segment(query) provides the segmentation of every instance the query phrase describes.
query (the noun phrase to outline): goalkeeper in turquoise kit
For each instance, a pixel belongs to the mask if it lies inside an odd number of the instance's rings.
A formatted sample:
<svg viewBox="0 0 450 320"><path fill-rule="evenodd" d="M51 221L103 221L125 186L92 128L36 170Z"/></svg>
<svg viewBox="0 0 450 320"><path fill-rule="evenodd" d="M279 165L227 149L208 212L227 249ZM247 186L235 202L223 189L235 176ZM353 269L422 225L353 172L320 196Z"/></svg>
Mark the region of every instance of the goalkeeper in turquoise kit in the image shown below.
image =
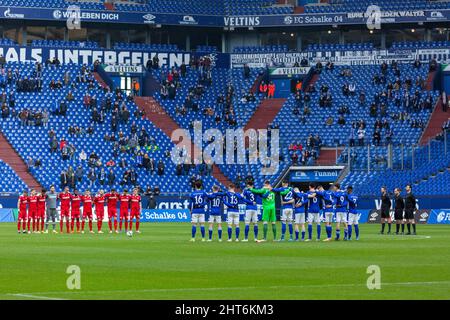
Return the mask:
<svg viewBox="0 0 450 320"><path fill-rule="evenodd" d="M256 194L261 195L262 199L263 213L262 217L263 225L263 241L267 241L268 225L269 221L272 225L272 228L274 241L277 241L276 234L277 233L276 226L276 213L275 198L275 194L272 190L272 186L268 180L265 180L263 189L248 189L252 192ZM279 193L282 195L286 195L289 191L288 189Z"/></svg>

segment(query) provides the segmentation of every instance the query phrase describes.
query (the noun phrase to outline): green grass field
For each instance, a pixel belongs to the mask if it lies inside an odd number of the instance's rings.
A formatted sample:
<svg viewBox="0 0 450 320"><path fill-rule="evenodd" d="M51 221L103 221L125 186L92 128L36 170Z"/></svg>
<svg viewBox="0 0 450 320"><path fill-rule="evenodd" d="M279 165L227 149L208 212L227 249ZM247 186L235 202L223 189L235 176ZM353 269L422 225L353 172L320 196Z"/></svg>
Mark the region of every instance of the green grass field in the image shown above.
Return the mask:
<svg viewBox="0 0 450 320"><path fill-rule="evenodd" d="M287 242L247 243L189 242L191 227L187 224L142 224L142 234L129 238L125 235L93 234L45 234L17 235L15 224L1 223L0 231L0 299L450 299L450 228L446 226L418 226L418 236L382 236L377 234L379 226L365 224L361 226L361 240L349 242L315 242L303 243ZM81 290L68 290L66 285L68 265L78 265L81 269ZM378 265L381 269L381 290L369 290L366 285L368 265Z"/></svg>

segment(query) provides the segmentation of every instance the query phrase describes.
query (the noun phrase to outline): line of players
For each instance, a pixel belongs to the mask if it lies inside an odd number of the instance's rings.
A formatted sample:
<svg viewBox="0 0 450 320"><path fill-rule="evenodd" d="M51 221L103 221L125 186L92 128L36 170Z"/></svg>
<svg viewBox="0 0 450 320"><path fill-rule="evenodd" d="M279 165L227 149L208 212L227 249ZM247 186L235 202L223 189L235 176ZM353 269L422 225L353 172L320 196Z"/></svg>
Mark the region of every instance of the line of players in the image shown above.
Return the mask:
<svg viewBox="0 0 450 320"><path fill-rule="evenodd" d="M214 223L218 225L218 241L222 242L222 203L226 208L228 231L228 242L233 241L233 225L235 229L235 241L239 241L240 232L239 209L245 204L245 215L244 220L245 224L244 237L243 241L247 243L251 224L253 224L255 242L267 241L268 224L272 224L273 237L274 241L285 241L287 228L289 229L289 241L312 241L313 235L313 225L316 224L316 240L320 242L321 232L321 222L324 220L327 237L322 241L332 241L332 222L336 220L335 240L340 240L342 228L344 232L343 240L351 240L354 226L355 239L359 241L359 216L357 211L358 197L353 193L353 189L350 185L346 190L342 190L339 184L331 185L328 191L321 186L310 183L308 192L302 192L297 188L290 187L288 181L282 181L282 188L273 188L269 181L265 181L262 189L254 189L253 182L248 182L242 193L235 192L235 184L230 184L226 192L221 192L218 186L213 186L211 194L203 190L201 181L196 181L195 190L190 196L192 231L192 237L190 241L194 242L198 226L200 226L202 241L206 241L212 241ZM277 239L277 232L275 210L275 194L279 194L281 198L281 214L280 219L282 223L281 238ZM261 196L263 200L263 211L262 220L264 228L264 235L262 239L258 239L258 209L256 201L256 196ZM207 240L205 238L205 213L209 213L209 232ZM306 238L305 224L307 224L308 238ZM295 239L293 235L295 226Z"/></svg>
<svg viewBox="0 0 450 320"><path fill-rule="evenodd" d="M48 233L48 228L51 220L53 227L53 233L56 233L57 204L58 200L60 204L60 233L64 233L64 222L66 225L66 233L74 233L76 228L77 233L84 233L86 219L88 222L90 233L94 233L93 228L94 212L97 220L97 233L103 233L102 228L103 221L105 214L105 205L106 203L108 217L109 233L122 231L122 225L125 224L125 231L132 230L133 219L136 219L136 232L139 233L140 217L142 210L141 197L136 187L130 195L126 189L120 194L113 188L108 194L101 190L95 195L92 195L88 189L82 195L76 190L71 194L67 186L63 192L57 193L54 186L50 186L50 192L43 189L39 193L33 188L28 195L26 189L19 197L17 206L18 210L18 220L17 229L18 233ZM120 202L120 214L118 219L117 207Z"/></svg>

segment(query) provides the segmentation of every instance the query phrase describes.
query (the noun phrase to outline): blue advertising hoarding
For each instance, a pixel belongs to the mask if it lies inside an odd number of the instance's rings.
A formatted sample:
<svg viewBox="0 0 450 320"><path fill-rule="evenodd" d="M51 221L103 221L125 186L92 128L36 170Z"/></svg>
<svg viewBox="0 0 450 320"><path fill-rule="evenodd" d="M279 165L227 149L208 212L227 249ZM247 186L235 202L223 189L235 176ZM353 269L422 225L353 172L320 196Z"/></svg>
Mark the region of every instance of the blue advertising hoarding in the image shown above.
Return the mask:
<svg viewBox="0 0 450 320"><path fill-rule="evenodd" d="M428 220L428 224L450 224L450 209L433 209L432 211L431 209L430 215Z"/></svg>
<svg viewBox="0 0 450 320"><path fill-rule="evenodd" d="M139 12L83 9L76 11L73 7L63 8L43 8L11 7L0 6L0 20L35 20L58 21L64 22L70 19L80 19L81 23L86 22L132 24L153 25L168 25L239 28L272 27L295 27L329 25L365 25L369 18L369 13L361 12L283 14L279 15L250 15L226 16L183 14L156 13L143 11ZM444 22L450 20L450 9L427 10L417 9L410 10L381 11L381 24L398 23Z"/></svg>
<svg viewBox="0 0 450 320"><path fill-rule="evenodd" d="M0 54L4 56L7 62L21 62L25 63L44 62L48 59L52 59L56 56L62 64L82 64L91 65L97 60L106 65L117 66L123 65L130 66L138 65L140 66L145 65L147 61L158 55L160 65L169 67L176 66L180 66L183 62L188 66L192 53L180 51L178 52L160 52L136 50L110 50L101 48L95 49L91 49L83 48L80 42L80 46L75 48L59 48L20 46L0 46ZM195 53L195 57L202 56L207 56L210 58L212 67L229 68L230 59L228 54L218 53L200 53Z"/></svg>

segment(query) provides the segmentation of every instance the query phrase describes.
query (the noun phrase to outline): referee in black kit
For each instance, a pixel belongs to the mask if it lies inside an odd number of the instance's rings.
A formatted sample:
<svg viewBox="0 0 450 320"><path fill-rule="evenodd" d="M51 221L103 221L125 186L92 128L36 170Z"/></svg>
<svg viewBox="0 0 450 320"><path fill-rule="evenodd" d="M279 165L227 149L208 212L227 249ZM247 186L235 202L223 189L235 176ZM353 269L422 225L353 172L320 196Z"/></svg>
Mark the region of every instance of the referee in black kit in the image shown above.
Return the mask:
<svg viewBox="0 0 450 320"><path fill-rule="evenodd" d="M380 234L384 234L386 220L388 224L388 230L387 234L391 234L391 224L392 222L390 214L391 203L389 195L388 195L386 187L382 187L381 190L381 230Z"/></svg>
<svg viewBox="0 0 450 320"><path fill-rule="evenodd" d="M412 188L410 184L405 187L406 193L405 202L405 218L407 225L407 235L411 235L411 223L413 227L413 235L416 235L416 227L414 214L416 209L416 199L412 192Z"/></svg>
<svg viewBox="0 0 450 320"><path fill-rule="evenodd" d="M403 223L404 217L404 210L405 206L404 201L401 195L401 189L399 188L395 188L394 191L394 215L396 226L396 230L395 234L397 235L399 234L400 226L401 224L401 233L403 236L404 232L404 221Z"/></svg>

